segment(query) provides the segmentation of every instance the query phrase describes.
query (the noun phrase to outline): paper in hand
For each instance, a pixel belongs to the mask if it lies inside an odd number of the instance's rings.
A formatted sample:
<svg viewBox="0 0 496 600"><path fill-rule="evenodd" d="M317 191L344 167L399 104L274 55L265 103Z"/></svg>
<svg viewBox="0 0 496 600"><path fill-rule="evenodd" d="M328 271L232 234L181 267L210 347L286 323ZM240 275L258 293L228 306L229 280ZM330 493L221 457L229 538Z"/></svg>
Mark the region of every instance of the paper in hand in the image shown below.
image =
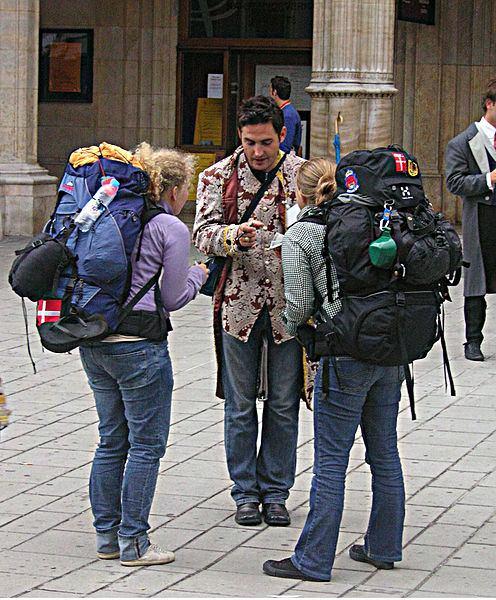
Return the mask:
<svg viewBox="0 0 496 600"><path fill-rule="evenodd" d="M286 209L286 229L288 228L296 222L299 214L301 210L299 206L295 204L289 208Z"/></svg>

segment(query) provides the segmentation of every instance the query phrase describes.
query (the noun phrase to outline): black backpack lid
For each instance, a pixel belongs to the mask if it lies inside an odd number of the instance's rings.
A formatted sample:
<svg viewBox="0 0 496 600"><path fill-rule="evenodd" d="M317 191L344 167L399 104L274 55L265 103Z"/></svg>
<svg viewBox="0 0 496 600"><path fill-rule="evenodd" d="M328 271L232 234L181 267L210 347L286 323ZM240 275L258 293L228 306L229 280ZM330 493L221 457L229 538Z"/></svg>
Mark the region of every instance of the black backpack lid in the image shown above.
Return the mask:
<svg viewBox="0 0 496 600"><path fill-rule="evenodd" d="M341 194L358 195L373 198L378 205L392 199L400 206L414 206L425 198L423 190L421 174L416 158L411 154L399 146L390 146L386 148L377 148L373 150L358 150L345 155L338 164L336 172L337 196Z"/></svg>

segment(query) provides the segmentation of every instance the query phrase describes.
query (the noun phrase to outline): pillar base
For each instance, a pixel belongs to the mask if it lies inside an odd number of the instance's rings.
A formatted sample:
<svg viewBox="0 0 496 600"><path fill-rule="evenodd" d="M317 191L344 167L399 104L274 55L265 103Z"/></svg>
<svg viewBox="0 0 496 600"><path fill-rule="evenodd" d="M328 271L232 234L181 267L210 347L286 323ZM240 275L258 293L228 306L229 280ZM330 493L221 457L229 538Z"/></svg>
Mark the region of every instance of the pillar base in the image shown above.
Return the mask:
<svg viewBox="0 0 496 600"><path fill-rule="evenodd" d="M342 83L324 82L314 79L306 90L312 98L312 135L311 152L312 156L335 156L333 145L335 130L335 120L340 112L344 122L340 125L341 143L341 156L358 149L370 149L381 146L386 146L392 142L392 99L398 90L391 84L385 83Z"/></svg>
<svg viewBox="0 0 496 600"><path fill-rule="evenodd" d="M56 197L56 188L57 178L49 175L47 171L37 164L13 163L0 163L0 238L4 235L22 235L31 236L40 231L49 217L55 205Z"/></svg>

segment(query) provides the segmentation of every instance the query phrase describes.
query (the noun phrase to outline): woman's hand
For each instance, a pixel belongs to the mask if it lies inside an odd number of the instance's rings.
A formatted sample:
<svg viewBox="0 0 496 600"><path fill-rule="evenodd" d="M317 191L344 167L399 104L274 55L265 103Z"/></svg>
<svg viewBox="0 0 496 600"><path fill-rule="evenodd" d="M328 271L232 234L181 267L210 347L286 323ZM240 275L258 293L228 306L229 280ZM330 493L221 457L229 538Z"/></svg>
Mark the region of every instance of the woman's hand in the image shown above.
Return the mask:
<svg viewBox="0 0 496 600"><path fill-rule="evenodd" d="M242 223L238 228L238 234L236 239L236 243L241 247L247 249L254 247L256 243L256 235L257 229L263 228L263 223L259 221L254 220L246 223Z"/></svg>
<svg viewBox="0 0 496 600"><path fill-rule="evenodd" d="M197 266L201 268L204 274L204 283L205 283L207 279L210 272L205 263L199 262L197 262L196 265Z"/></svg>

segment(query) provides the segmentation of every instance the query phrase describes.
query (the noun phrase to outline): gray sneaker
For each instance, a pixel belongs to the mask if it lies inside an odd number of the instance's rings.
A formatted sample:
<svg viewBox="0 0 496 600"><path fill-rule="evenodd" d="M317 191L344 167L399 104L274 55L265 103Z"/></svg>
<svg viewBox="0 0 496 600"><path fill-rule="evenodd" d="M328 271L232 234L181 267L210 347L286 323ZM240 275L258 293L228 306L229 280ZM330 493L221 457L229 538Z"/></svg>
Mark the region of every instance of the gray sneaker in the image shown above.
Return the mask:
<svg viewBox="0 0 496 600"><path fill-rule="evenodd" d="M144 555L139 558L132 560L121 560L121 565L126 566L134 566L139 567L144 566L166 564L175 561L175 557L174 552L163 550L158 545L151 543Z"/></svg>

